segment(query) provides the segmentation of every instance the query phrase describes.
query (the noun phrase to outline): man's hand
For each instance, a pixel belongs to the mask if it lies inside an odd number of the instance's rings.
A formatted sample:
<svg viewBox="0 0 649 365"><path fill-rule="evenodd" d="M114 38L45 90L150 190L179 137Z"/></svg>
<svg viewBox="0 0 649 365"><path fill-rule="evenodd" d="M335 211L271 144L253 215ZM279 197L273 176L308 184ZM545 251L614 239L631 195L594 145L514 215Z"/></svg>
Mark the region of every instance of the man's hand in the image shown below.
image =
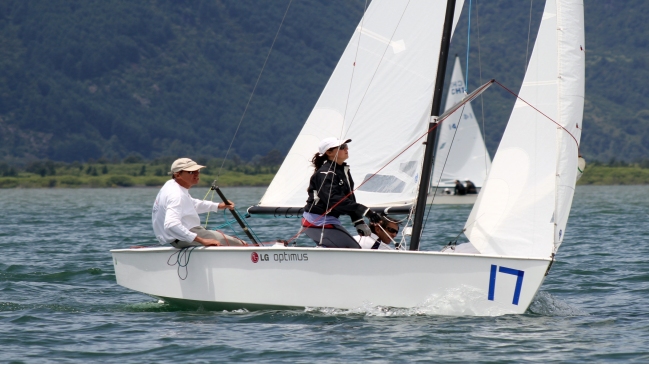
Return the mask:
<svg viewBox="0 0 649 365"><path fill-rule="evenodd" d="M218 205L219 210L220 209L226 209L233 210L235 206L236 205L232 202L229 203L232 203L228 205L222 202Z"/></svg>
<svg viewBox="0 0 649 365"><path fill-rule="evenodd" d="M197 236L194 241L195 241L203 245L204 246L221 246L220 242L214 239L212 239L202 238Z"/></svg>
<svg viewBox="0 0 649 365"><path fill-rule="evenodd" d="M371 223L378 223L382 222L383 218L377 213L373 211L370 209L369 209L365 212L365 216L369 218Z"/></svg>

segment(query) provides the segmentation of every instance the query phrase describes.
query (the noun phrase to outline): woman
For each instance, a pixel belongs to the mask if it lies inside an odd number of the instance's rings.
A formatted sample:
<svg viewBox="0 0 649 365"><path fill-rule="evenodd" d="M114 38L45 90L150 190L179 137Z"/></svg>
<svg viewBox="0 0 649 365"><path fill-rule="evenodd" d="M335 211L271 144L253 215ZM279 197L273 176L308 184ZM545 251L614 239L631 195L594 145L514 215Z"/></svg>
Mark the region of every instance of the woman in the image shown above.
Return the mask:
<svg viewBox="0 0 649 365"><path fill-rule="evenodd" d="M332 137L324 139L319 146L319 152L314 155L312 162L315 168L314 173L311 177L308 192L309 196L304 211L302 223L305 228L305 233L320 246L335 248L361 248L355 239L342 226L339 220L340 215L349 215L359 234L365 236L371 236L371 231L362 216L368 217L372 223L382 222L381 216L362 204L357 203L353 193L354 183L349 171L349 167L345 162L349 156L347 143L351 142L351 138L344 141Z"/></svg>

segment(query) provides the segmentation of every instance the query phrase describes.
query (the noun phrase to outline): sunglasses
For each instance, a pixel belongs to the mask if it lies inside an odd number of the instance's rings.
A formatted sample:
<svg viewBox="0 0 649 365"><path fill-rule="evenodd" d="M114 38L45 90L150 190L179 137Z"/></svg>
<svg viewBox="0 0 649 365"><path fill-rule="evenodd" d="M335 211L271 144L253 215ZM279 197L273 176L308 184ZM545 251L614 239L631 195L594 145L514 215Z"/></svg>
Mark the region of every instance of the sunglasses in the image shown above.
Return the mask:
<svg viewBox="0 0 649 365"><path fill-rule="evenodd" d="M397 234L399 231L400 230L389 227L386 227L385 230L390 233Z"/></svg>
<svg viewBox="0 0 649 365"><path fill-rule="evenodd" d="M199 174L200 172L200 170L195 170L197 171L184 171L191 175L195 174Z"/></svg>
<svg viewBox="0 0 649 365"><path fill-rule="evenodd" d="M337 149L343 150L347 150L348 149L348 145L345 143L337 147L333 147L327 150L332 152Z"/></svg>

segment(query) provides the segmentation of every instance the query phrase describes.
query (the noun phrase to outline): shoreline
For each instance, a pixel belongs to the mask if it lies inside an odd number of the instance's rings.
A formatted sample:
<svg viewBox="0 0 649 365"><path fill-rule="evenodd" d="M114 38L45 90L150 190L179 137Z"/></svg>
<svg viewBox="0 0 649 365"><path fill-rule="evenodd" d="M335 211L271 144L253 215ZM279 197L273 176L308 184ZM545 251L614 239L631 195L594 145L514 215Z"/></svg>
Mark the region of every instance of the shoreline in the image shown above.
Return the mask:
<svg viewBox="0 0 649 365"><path fill-rule="evenodd" d="M17 176L10 176L0 177L0 189L41 188L71 189L78 188L118 188L141 187L161 187L171 176L127 174L122 173L114 174L108 173L99 175L75 174L48 175L44 176L31 173L22 173ZM614 166L592 165L587 167L581 179L577 182L577 186L590 185L649 185L649 169L637 166ZM248 174L241 172L229 171L219 177L218 185L222 187L262 187L270 185L275 174L271 173L253 174ZM209 187L216 177L215 175L203 175L197 187Z"/></svg>
<svg viewBox="0 0 649 365"><path fill-rule="evenodd" d="M160 187L171 178L168 176L143 176L113 175L108 174L100 176L77 176L71 175L37 176L0 177L0 189L16 189L23 188L25 189L36 188L69 189L82 188L111 188ZM234 174L226 174L219 177L218 184L221 187L261 187L269 185L274 174L245 175L245 174L236 173ZM195 187L209 187L217 176L206 175L201 177L201 181Z"/></svg>

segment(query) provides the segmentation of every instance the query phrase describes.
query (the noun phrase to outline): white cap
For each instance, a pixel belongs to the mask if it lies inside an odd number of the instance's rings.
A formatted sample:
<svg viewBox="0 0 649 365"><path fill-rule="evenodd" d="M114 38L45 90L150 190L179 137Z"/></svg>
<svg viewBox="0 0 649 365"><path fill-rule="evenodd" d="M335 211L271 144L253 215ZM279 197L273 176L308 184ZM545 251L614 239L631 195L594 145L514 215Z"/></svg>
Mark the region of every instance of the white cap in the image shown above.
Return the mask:
<svg viewBox="0 0 649 365"><path fill-rule="evenodd" d="M334 137L330 137L322 140L319 145L319 155L323 155L331 148L340 146L345 143L348 143L352 141L351 139L344 140L340 140Z"/></svg>
<svg viewBox="0 0 649 365"><path fill-rule="evenodd" d="M170 174L176 173L182 171L196 171L200 169L206 167L196 163L196 162L188 158L181 158L176 160L172 163L171 168Z"/></svg>

